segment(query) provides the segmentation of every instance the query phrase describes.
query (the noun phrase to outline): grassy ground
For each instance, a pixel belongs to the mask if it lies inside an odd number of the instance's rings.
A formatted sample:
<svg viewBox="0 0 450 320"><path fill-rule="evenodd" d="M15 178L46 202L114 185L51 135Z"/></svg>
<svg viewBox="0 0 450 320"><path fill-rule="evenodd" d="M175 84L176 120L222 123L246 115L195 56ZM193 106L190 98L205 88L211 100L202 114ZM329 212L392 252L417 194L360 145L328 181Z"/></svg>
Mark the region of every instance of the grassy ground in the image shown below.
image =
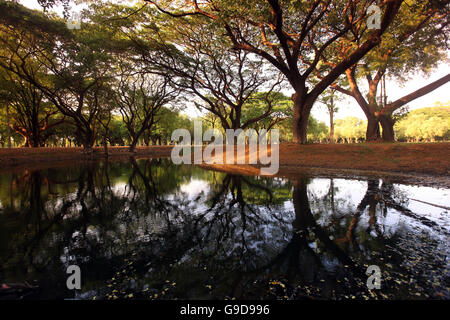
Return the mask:
<svg viewBox="0 0 450 320"><path fill-rule="evenodd" d="M322 144L307 145L285 144L280 145L280 171L287 173L308 167L331 169L363 170L415 174L423 174L439 176L448 176L450 172L450 143L409 144L405 143L381 144L365 144L334 145ZM95 148L93 156L82 155L82 148L2 148L0 152L0 171L21 167L35 167L63 165L76 161L86 161L105 158L103 148ZM171 146L152 146L150 147L138 147L134 155L138 157L170 157ZM132 155L126 147L110 147L109 156L110 160L125 159ZM221 165L214 166L220 170Z"/></svg>
<svg viewBox="0 0 450 320"><path fill-rule="evenodd" d="M450 143L418 144L397 143L389 144L365 144L337 145L307 145L303 146L299 145L291 144L282 145L280 149L280 164L284 166L309 166L326 168L366 170L411 173L446 175L450 174Z"/></svg>

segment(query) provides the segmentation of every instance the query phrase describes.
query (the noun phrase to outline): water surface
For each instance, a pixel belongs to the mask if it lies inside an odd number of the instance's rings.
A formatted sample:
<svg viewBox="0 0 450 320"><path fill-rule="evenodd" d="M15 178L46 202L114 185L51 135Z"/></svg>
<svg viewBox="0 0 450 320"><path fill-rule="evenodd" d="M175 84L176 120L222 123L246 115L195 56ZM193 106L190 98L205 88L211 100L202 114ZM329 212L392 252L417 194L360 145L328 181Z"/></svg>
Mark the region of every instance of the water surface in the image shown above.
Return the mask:
<svg viewBox="0 0 450 320"><path fill-rule="evenodd" d="M40 287L24 296L30 299L234 299L449 299L449 245L450 221L448 211L450 190L394 184L387 179L364 180L327 178L302 175L289 179L240 176L205 170L192 166L176 166L163 158L125 162L95 163L55 169L35 170L0 175L0 283L27 283ZM67 267L76 264L82 269L82 289L74 292L66 289ZM381 290L368 290L366 270L369 265L378 265L382 273ZM13 293L0 298L17 298ZM416 200L424 201L442 206L436 207Z"/></svg>

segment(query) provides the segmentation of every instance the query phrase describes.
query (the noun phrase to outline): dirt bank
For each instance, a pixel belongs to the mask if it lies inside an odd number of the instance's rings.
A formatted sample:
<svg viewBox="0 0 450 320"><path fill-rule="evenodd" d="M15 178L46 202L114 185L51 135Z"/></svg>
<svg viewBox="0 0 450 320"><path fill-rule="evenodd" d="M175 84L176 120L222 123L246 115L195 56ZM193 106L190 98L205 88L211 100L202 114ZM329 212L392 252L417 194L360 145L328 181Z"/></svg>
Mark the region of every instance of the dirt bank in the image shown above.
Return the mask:
<svg viewBox="0 0 450 320"><path fill-rule="evenodd" d="M424 178L437 181L442 185L449 185L450 175L450 143L411 144L401 143L389 144L311 145L281 144L280 149L280 168L278 176L288 177L294 175L314 171L334 175L359 175L363 176L372 175L380 176L384 175L397 176L403 179L410 177L425 182ZM69 165L74 162L93 161L106 158L102 148L95 148L92 156L86 156L80 148L17 148L9 149L0 149L0 173L13 169L28 168L40 168ZM148 147L138 147L135 154L130 154L127 147L109 147L109 160L115 160L126 159L132 155L138 158L155 157L170 157L172 146L152 146ZM211 166L201 165L212 169L245 174L258 174L260 170L252 166L218 165Z"/></svg>
<svg viewBox="0 0 450 320"><path fill-rule="evenodd" d="M0 148L0 172L5 172L13 170L30 169L42 169L52 167L60 167L69 165L75 163L81 163L106 159L105 153L103 147L94 148L92 155L83 154L83 148L77 148ZM112 147L108 148L108 159L112 161L125 160L132 156L137 158L148 157L170 157L172 146L151 146L149 147L137 147L135 153L130 153L128 147Z"/></svg>
<svg viewBox="0 0 450 320"><path fill-rule="evenodd" d="M300 175L312 175L316 177L340 177L365 178L369 177L390 179L393 183L398 182L450 188L450 143L418 144L394 143L396 144L384 144L314 145L281 144L280 149L280 167L277 176L290 178ZM254 166L244 165L239 166L222 164L210 165L203 164L202 167L215 170L248 175L258 175L260 170Z"/></svg>
<svg viewBox="0 0 450 320"><path fill-rule="evenodd" d="M292 144L285 144L280 147L280 163L284 166L309 166L325 168L369 170L394 172L445 175L450 174L450 143L416 144L397 143L391 144L365 144L339 145L308 145L304 146Z"/></svg>

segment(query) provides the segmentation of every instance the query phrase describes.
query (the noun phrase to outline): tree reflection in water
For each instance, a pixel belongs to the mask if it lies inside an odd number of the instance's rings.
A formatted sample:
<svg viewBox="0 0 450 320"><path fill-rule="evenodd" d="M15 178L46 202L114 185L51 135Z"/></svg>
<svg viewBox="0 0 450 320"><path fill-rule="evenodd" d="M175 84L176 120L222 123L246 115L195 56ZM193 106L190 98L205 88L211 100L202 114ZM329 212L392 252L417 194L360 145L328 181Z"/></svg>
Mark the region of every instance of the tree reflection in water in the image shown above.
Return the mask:
<svg viewBox="0 0 450 320"><path fill-rule="evenodd" d="M309 187L314 178L303 176L290 180L233 175L205 170L190 166L175 166L166 160L156 159L138 160L131 158L129 162L107 163L93 163L66 169L53 169L0 176L1 192L0 237L0 282L37 281L41 288L38 298L57 298L74 296L65 287L67 265L78 264L83 272L83 287L78 297L111 299L127 297L151 299L170 298L202 299L219 298L257 299L264 298L320 299L408 297L432 295L436 297L446 294L445 256L439 243L449 235L439 224L408 209L407 197L388 181L368 180L366 192L358 204L339 195L339 188L335 184L335 179L329 179L329 186L322 189L322 196ZM383 271L383 290L369 292L366 287L366 268L372 264L380 266ZM387 232L386 223L392 214L400 214L407 222ZM422 256L420 263L415 260L419 252ZM430 279L435 283L434 288L429 286ZM193 188L193 181L202 187Z"/></svg>

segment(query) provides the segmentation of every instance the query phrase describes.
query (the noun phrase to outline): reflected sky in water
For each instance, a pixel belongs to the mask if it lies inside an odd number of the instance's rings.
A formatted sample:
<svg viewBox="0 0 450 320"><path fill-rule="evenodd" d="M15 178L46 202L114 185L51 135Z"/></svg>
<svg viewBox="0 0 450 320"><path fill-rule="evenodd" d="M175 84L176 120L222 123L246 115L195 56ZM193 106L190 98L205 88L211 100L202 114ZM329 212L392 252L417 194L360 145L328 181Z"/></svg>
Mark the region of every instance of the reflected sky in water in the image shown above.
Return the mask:
<svg viewBox="0 0 450 320"><path fill-rule="evenodd" d="M128 162L101 163L0 175L0 283L28 283L39 287L35 290L25 290L25 298L34 299L94 299L119 299L131 297L141 299L403 299L450 299L449 284L448 237L450 233L448 212L449 190L392 183L386 179L359 180L328 178L301 175L289 179L240 176L205 170L192 166L176 166L164 159L132 160ZM75 292L66 289L66 268L73 264L80 265L82 272L82 289ZM378 265L382 272L382 289L368 291L366 270L369 265ZM0 291L0 299L18 298L22 296L11 290L6 293Z"/></svg>

